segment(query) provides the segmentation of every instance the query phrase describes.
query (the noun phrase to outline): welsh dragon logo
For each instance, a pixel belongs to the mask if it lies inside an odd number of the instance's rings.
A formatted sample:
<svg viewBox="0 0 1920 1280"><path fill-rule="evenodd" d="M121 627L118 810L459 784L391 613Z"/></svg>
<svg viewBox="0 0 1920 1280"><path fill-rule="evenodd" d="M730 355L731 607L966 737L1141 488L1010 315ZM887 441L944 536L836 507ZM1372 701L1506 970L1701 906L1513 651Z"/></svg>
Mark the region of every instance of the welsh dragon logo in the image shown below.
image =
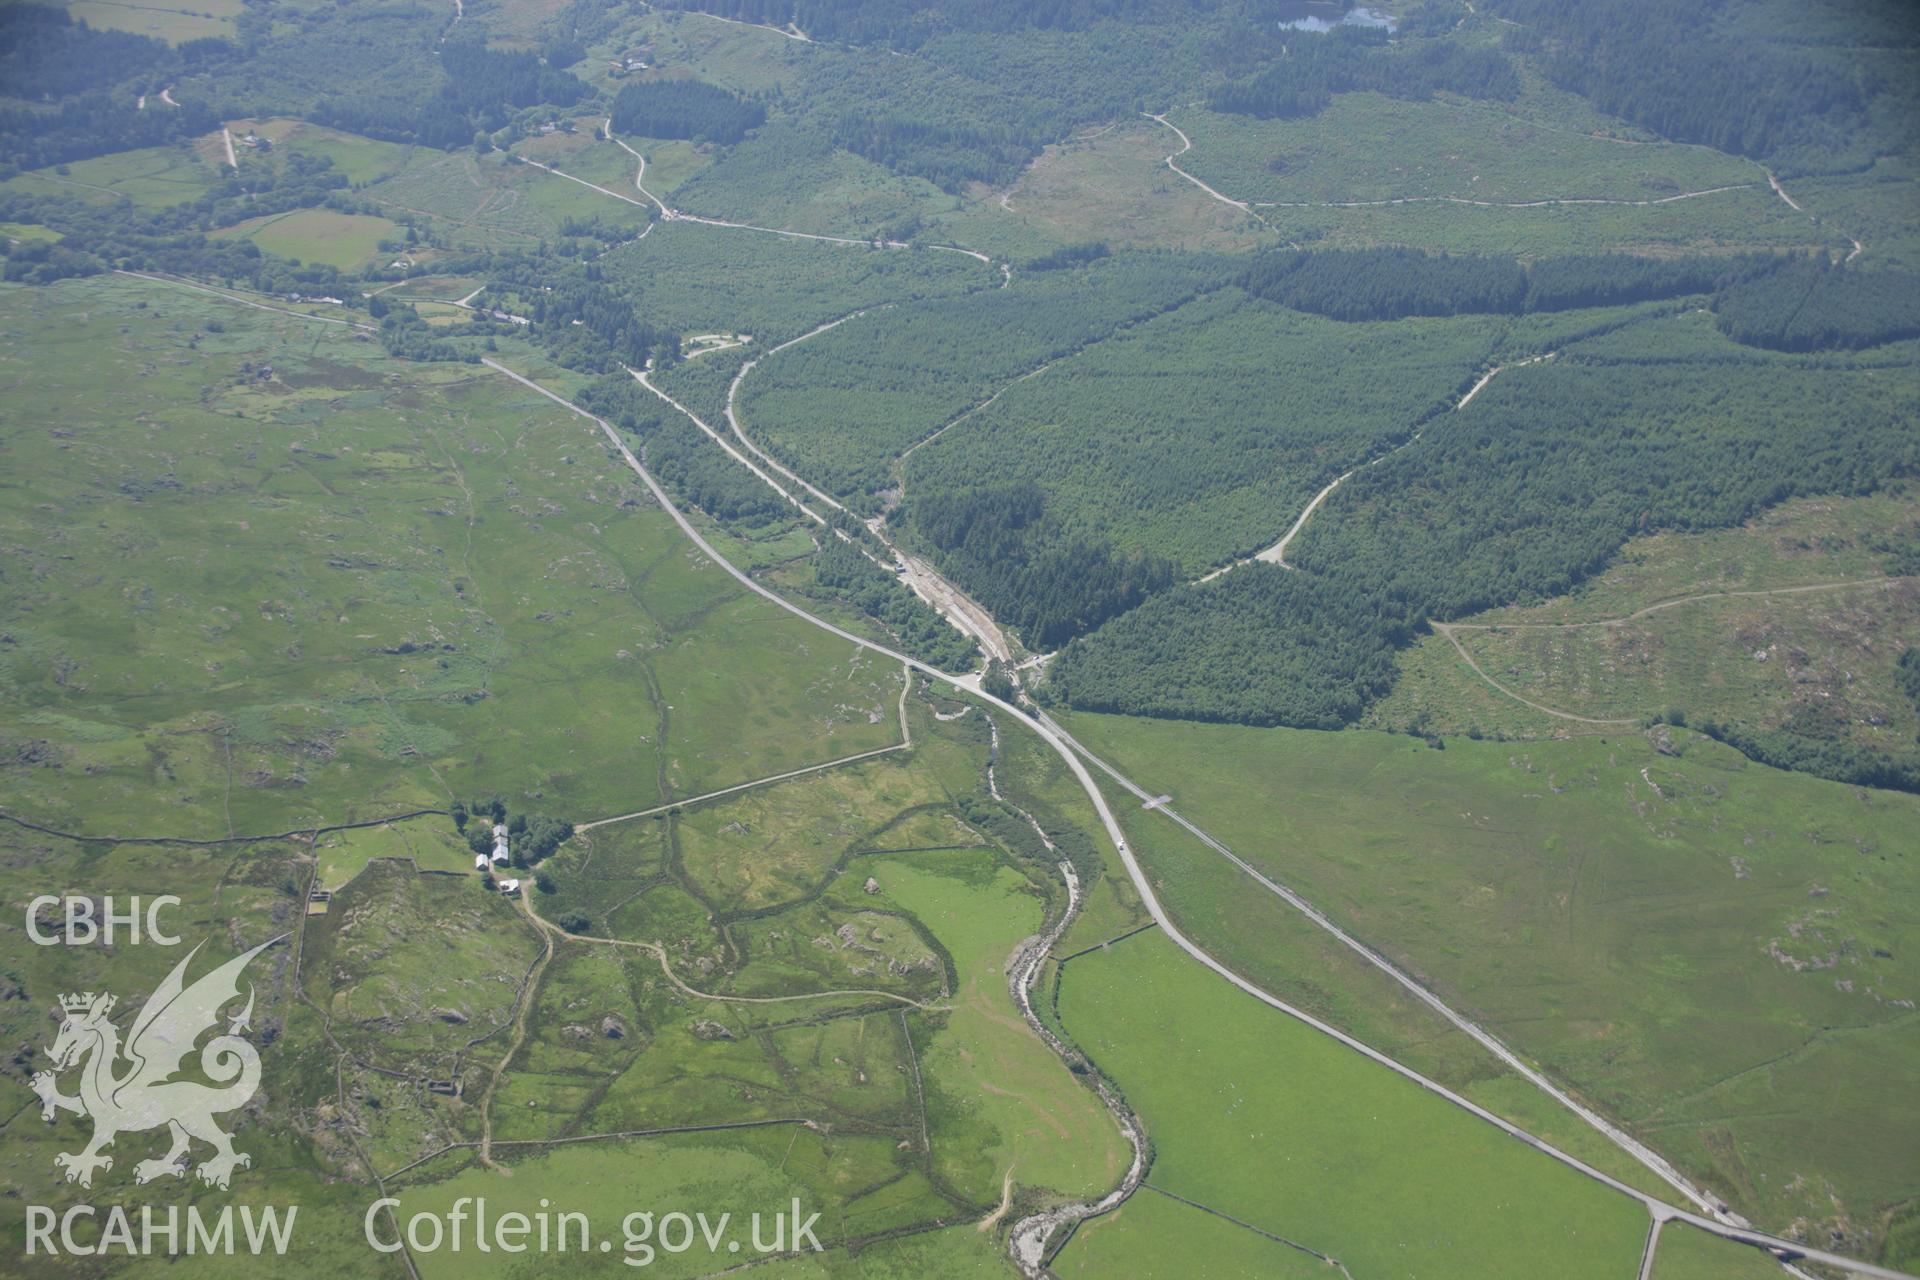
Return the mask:
<svg viewBox="0 0 1920 1280"><path fill-rule="evenodd" d="M55 1070L38 1072L30 1083L42 1102L42 1117L51 1124L62 1110L93 1119L95 1133L82 1152L56 1154L55 1163L68 1181L90 1188L95 1170L110 1170L114 1160L101 1152L120 1134L167 1126L173 1144L163 1157L140 1161L134 1168L136 1182L146 1183L164 1175L185 1177L189 1149L194 1139L214 1146L215 1154L197 1167L198 1177L211 1186L227 1189L234 1168L250 1166L250 1156L234 1151L231 1138L212 1117L239 1108L252 1098L261 1080L258 1050L239 1034L248 1028L254 1002L250 984L245 1008L229 1019L226 1033L212 1038L199 1051L198 1066L212 1085L189 1079L173 1079L203 1033L217 1026L221 1008L239 997L239 977L252 958L282 939L276 938L239 956L187 986L183 977L199 946L180 962L149 998L122 1040L109 1016L117 1002L113 994L89 992L61 997L63 1020L49 1055ZM56 1074L83 1062L77 1098L60 1094Z"/></svg>

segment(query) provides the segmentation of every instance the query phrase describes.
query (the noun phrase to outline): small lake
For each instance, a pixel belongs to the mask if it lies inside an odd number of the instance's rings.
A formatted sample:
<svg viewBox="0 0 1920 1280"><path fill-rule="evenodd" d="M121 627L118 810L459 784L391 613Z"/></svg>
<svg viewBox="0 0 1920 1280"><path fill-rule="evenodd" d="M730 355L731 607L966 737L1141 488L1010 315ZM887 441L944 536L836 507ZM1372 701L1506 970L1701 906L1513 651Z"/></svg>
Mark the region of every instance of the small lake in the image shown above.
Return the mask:
<svg viewBox="0 0 1920 1280"><path fill-rule="evenodd" d="M1278 24L1281 29L1325 33L1339 26L1369 27L1393 30L1397 24L1396 19L1382 11L1363 6L1345 7L1329 0L1288 0L1278 6L1280 16Z"/></svg>

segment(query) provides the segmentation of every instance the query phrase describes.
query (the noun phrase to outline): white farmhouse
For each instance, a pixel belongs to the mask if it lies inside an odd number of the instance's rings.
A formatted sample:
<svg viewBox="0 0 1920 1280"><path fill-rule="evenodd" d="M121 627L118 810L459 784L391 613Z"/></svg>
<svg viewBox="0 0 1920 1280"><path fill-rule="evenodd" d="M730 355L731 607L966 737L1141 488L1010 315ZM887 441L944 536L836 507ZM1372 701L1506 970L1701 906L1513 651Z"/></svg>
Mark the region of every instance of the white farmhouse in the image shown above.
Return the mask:
<svg viewBox="0 0 1920 1280"><path fill-rule="evenodd" d="M499 882L497 887L504 896L516 896L519 892L521 883L520 879L506 879Z"/></svg>

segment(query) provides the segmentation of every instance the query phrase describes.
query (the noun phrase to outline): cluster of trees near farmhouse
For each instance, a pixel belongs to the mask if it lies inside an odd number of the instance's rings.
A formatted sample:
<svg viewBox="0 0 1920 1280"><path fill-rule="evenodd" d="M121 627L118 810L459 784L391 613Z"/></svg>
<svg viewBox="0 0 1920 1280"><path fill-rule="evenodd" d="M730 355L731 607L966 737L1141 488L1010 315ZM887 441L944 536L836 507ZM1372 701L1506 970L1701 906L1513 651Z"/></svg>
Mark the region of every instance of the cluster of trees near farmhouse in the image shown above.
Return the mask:
<svg viewBox="0 0 1920 1280"><path fill-rule="evenodd" d="M509 818L506 803L498 795L469 802L455 800L449 810L453 822L476 854L491 854L495 844L491 826L504 822L508 829L511 862L518 867L533 867L552 855L573 833L573 823L562 819L536 814L515 813Z"/></svg>
<svg viewBox="0 0 1920 1280"><path fill-rule="evenodd" d="M530 322L511 331L539 343L556 362L580 372L629 378L623 367L641 368L651 359L670 358L677 345L673 336L647 322L635 294L605 282L596 261L579 261L550 248L475 254L447 261L443 268L482 277L488 282L477 298L476 323L488 324L485 312L500 309ZM470 358L462 354L436 348L435 352L395 351L411 359ZM393 308L407 326L408 308ZM455 330L426 331L443 336Z"/></svg>
<svg viewBox="0 0 1920 1280"><path fill-rule="evenodd" d="M369 313L379 320L379 336L385 350L395 358L419 362L449 362L469 359L468 355L446 339L443 334L429 326L413 306L403 303L388 304L385 299L376 296L369 301Z"/></svg>
<svg viewBox="0 0 1920 1280"><path fill-rule="evenodd" d="M541 344L554 361L574 370L627 378L622 365L638 367L673 345L671 338L642 320L631 297L603 283L591 267L542 253L477 255L460 263L464 268L489 279L473 321L484 331L495 326L485 312L501 308L532 322L513 330ZM477 354L448 340L457 331L429 327L410 305L387 303L376 295L368 302L370 314L381 320L380 335L389 352L401 358L426 361L476 360Z"/></svg>
<svg viewBox="0 0 1920 1280"><path fill-rule="evenodd" d="M484 35L449 40L440 50L440 60L447 79L419 117L414 139L425 145L444 148L467 145L478 131L495 131L507 123L509 109L545 104L567 108L588 95L589 87L572 73L549 66L534 51L503 51L486 48Z"/></svg>
<svg viewBox="0 0 1920 1280"><path fill-rule="evenodd" d="M574 370L625 375L620 366L642 367L651 356L674 345L673 339L644 320L632 296L600 280L593 264L556 274L553 264L536 255L525 259L526 268L495 270L489 280L522 284L516 309L532 320L552 356Z"/></svg>

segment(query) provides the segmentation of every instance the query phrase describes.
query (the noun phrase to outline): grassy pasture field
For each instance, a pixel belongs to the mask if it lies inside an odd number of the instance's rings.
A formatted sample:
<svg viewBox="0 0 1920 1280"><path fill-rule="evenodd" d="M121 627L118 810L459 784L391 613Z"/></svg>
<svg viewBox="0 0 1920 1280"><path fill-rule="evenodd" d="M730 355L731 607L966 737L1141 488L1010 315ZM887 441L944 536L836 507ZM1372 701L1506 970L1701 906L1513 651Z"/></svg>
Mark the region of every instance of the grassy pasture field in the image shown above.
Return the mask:
<svg viewBox="0 0 1920 1280"><path fill-rule="evenodd" d="M1038 241L1076 243L1097 240L1119 247L1238 251L1273 243L1274 237L1245 213L1210 197L1165 165L1167 131L1151 121L1122 119L1046 148L1009 189L983 200L981 209L966 222L954 221L956 234L1009 221Z"/></svg>
<svg viewBox="0 0 1920 1280"><path fill-rule="evenodd" d="M497 171L487 172L484 161L481 168L490 183L513 197L508 206L516 216L531 220L525 225L554 228L555 235L562 224L571 219L592 218L637 234L646 228L650 212L645 205L618 200L559 176L526 166L500 164ZM579 160L571 160L562 167L611 190L625 191L632 175L625 166L626 154L603 142L584 151ZM492 208L475 211L492 218Z"/></svg>
<svg viewBox="0 0 1920 1280"><path fill-rule="evenodd" d="M1167 115L1194 143L1176 162L1226 195L1252 203L1280 236L1339 248L1399 243L1446 251L1539 254L1624 250L1662 252L1846 246L1846 238L1795 211L1772 193L1760 165L1702 147L1599 136L1605 117L1564 123L1547 114L1516 112L1453 100L1410 103L1371 93L1339 94L1325 111L1309 118L1266 121L1184 107ZM1578 203L1515 208L1499 206L1555 200L1664 203ZM1162 130L1169 153L1180 145L1171 131ZM1441 197L1489 204L1447 203Z"/></svg>
<svg viewBox="0 0 1920 1280"><path fill-rule="evenodd" d="M1365 92L1338 94L1324 111L1308 118L1267 121L1188 108L1167 117L1193 140L1193 150L1178 159L1182 166L1227 193L1244 200L1312 203L1366 201L1419 196L1450 196L1489 201L1525 201L1554 198L1646 199L1737 184L1767 184L1760 166L1697 146L1629 145L1511 116L1502 120L1483 106L1445 101L1415 102ZM1163 129L1171 149L1179 140Z"/></svg>
<svg viewBox="0 0 1920 1280"><path fill-rule="evenodd" d="M318 866L317 887L337 891L353 880L370 863L384 858L408 862L422 870L464 873L471 868L473 855L466 843L434 815L375 827L325 833L315 839L314 852Z"/></svg>
<svg viewBox="0 0 1920 1280"><path fill-rule="evenodd" d="M0 236L4 236L10 243L26 244L38 242L51 242L59 239L60 233L48 227L38 224L11 222L0 222Z"/></svg>
<svg viewBox="0 0 1920 1280"><path fill-rule="evenodd" d="M646 167L644 186L654 196L664 198L676 192L679 187L712 163L714 150L710 145L675 139L625 140L645 157ZM638 165L623 150L620 154L632 168L625 176L630 179L637 175Z"/></svg>
<svg viewBox="0 0 1920 1280"><path fill-rule="evenodd" d="M334 168L356 186L368 184L398 173L406 166L415 148L341 131L307 121L283 117L263 119L244 119L228 122L228 127L237 140L251 133L271 143L273 150L265 153L242 147L235 148L243 166L270 163L279 153L328 157Z"/></svg>
<svg viewBox="0 0 1920 1280"><path fill-rule="evenodd" d="M594 48L594 61L609 63L617 55L650 44L655 76L692 75L738 94L787 89L796 83L795 43L776 32L731 22L693 11L684 12L635 10L608 41ZM615 91L625 80L608 74L608 68L589 65L575 72Z"/></svg>
<svg viewBox="0 0 1920 1280"><path fill-rule="evenodd" d="M124 199L142 208L159 209L200 198L216 184L218 172L189 149L170 147L150 147L111 154L18 174L0 184L0 188L23 194L68 197L95 203L110 203Z"/></svg>
<svg viewBox="0 0 1920 1280"><path fill-rule="evenodd" d="M1060 1011L1067 1030L1145 1118L1155 1153L1150 1184L1342 1261L1355 1274L1447 1276L1507 1275L1615 1276L1630 1268L1646 1231L1641 1206L1508 1139L1503 1133L1216 979L1151 931L1068 962L1061 982ZM1192 1274L1214 1274L1198 1251L1212 1244L1225 1250L1224 1266L1244 1265L1245 1241L1217 1234L1203 1217L1173 1222L1178 1243L1160 1242L1159 1249L1186 1252ZM1066 1248L1063 1263L1071 1274L1075 1250L1099 1248L1098 1228Z"/></svg>
<svg viewBox="0 0 1920 1280"><path fill-rule="evenodd" d="M9 433L10 474L41 477L0 493L6 542L24 569L7 596L4 725L10 805L56 827L122 834L226 835L444 806L450 793L499 792L582 821L896 741L897 672L741 593L691 552L577 421L497 377L462 366L400 366L337 328L269 316L147 283L108 278L4 293L8 351L11 420L38 426Z"/></svg>
<svg viewBox="0 0 1920 1280"><path fill-rule="evenodd" d="M1767 1280L1780 1274L1780 1268L1772 1258L1761 1251L1719 1238L1684 1224L1674 1223L1664 1227L1658 1243L1653 1274L1654 1280Z"/></svg>
<svg viewBox="0 0 1920 1280"><path fill-rule="evenodd" d="M490 39L506 47L539 47L542 37L548 33L549 25L565 8L564 0L515 0L515 3L475 3L475 17L484 12Z"/></svg>
<svg viewBox="0 0 1920 1280"><path fill-rule="evenodd" d="M416 305L415 310L428 325L438 327L461 325L469 321L472 315L471 310L447 302L423 301Z"/></svg>
<svg viewBox="0 0 1920 1280"><path fill-rule="evenodd" d="M1068 722L1082 741L1148 786L1170 792L1181 810L1614 1116L1755 1220L1782 1226L1798 1219L1831 1226L1871 1254L1884 1238L1883 1215L1906 1203L1913 1136L1883 1102L1913 1089L1920 1070L1911 1050L1916 977L1911 964L1914 799L1765 769L1712 741L1680 731L1518 745L1451 740L1441 752L1409 737L1165 723L1076 714ZM1182 919L1239 965L1259 964L1258 953L1215 922L1239 914L1251 888L1237 875L1185 895Z"/></svg>
<svg viewBox="0 0 1920 1280"><path fill-rule="evenodd" d="M1010 1010L1003 964L1019 940L1040 929L1042 904L1023 877L1006 867L980 871L978 856L960 851L875 859L868 865L885 899L908 909L938 936L955 960L959 981L945 1033L920 1052L930 1126L950 1139L936 1153L936 1167L962 1192L992 1203L1004 1177L1077 1195L1096 1195L1117 1181L1126 1168L1127 1150L1113 1121Z"/></svg>
<svg viewBox="0 0 1920 1280"><path fill-rule="evenodd" d="M1909 158L1881 156L1865 172L1795 179L1789 188L1795 199L1839 233L1857 240L1863 245L1861 263L1912 270L1920 269L1920 237L1913 226L1912 213L1920 196L1914 164Z"/></svg>
<svg viewBox="0 0 1920 1280"><path fill-rule="evenodd" d="M1595 205L1513 209L1468 207L1436 202L1354 208L1263 208L1259 211L1280 237L1325 248L1366 248L1384 245L1416 247L1434 252L1545 256L1615 251L1657 256L1818 249L1843 254L1849 246L1843 238L1810 222L1763 189L1749 188L1649 207Z"/></svg>
<svg viewBox="0 0 1920 1280"><path fill-rule="evenodd" d="M141 0L137 3L126 0L66 0L64 6L73 18L97 29L122 30L163 40L172 44L203 38L232 38L235 33L234 20L244 12L244 0Z"/></svg>
<svg viewBox="0 0 1920 1280"><path fill-rule="evenodd" d="M223 230L220 236L247 238L266 250L294 260L326 264L348 271L373 264L380 252L380 242L397 237L401 228L388 218L309 208L245 221Z"/></svg>
<svg viewBox="0 0 1920 1280"><path fill-rule="evenodd" d="M1150 1183L1116 1210L1081 1226L1053 1266L1063 1280L1081 1280L1124 1275L1140 1280L1177 1280L1194 1275L1196 1266L1204 1265L1206 1275L1223 1280L1323 1280L1331 1268L1314 1255L1273 1239L1261 1230L1228 1219L1162 1193Z"/></svg>
<svg viewBox="0 0 1920 1280"><path fill-rule="evenodd" d="M679 852L704 896L737 909L753 910L805 897L828 875L836 871L844 851L877 842L884 834L875 830L875 818L892 824L928 804L945 808L947 798L932 779L897 762L899 757L884 757L751 792L726 805L700 808L686 814L674 827ZM956 829L945 843L962 838Z"/></svg>
<svg viewBox="0 0 1920 1280"><path fill-rule="evenodd" d="M557 168L568 174L640 201L646 200L633 185L639 163L629 153L609 141L595 138L595 130L603 126L605 115L575 117L572 121L574 132L536 133L514 144L510 153ZM621 203L602 196L610 204Z"/></svg>
<svg viewBox="0 0 1920 1280"><path fill-rule="evenodd" d="M662 200L712 162L717 150L712 144L679 139L622 138L623 147L610 140L596 140L594 133L608 122L604 115L574 118L575 132L532 136L514 145L514 153L561 168L564 172L650 205L649 196ZM644 157L644 182L636 182L642 166L627 147Z"/></svg>
<svg viewBox="0 0 1920 1280"><path fill-rule="evenodd" d="M551 920L577 912L587 917L593 934L621 939L656 941L684 936L711 937L704 908L672 880L669 864L669 826L665 820L645 819L580 832L557 854L548 868L557 888L541 902L540 913ZM663 917L660 902L642 901L658 889L657 898L676 897L675 907L685 902L686 911Z"/></svg>
<svg viewBox="0 0 1920 1280"><path fill-rule="evenodd" d="M638 294L648 317L665 329L684 334L726 332L751 335L750 348L711 355L668 371L668 378L705 377L724 362L744 358L862 306L958 293L996 283L982 264L958 254L874 249L865 246L777 238L734 229L675 222L658 224L646 238L617 247L602 260L607 275Z"/></svg>
<svg viewBox="0 0 1920 1280"><path fill-rule="evenodd" d="M894 225L936 218L961 208L960 198L945 193L923 179L907 177L832 145L825 137L799 126L778 121L767 124L676 189L675 205L691 213L782 230L858 237L873 236Z"/></svg>
<svg viewBox="0 0 1920 1280"><path fill-rule="evenodd" d="M478 158L468 151L444 153L415 149L405 168L368 186L359 194L397 215L411 214L426 218L455 246L500 249L529 248L541 241L558 239L562 221L592 218L639 232L647 222L645 210L527 165L513 165L498 151Z"/></svg>
<svg viewBox="0 0 1920 1280"><path fill-rule="evenodd" d="M1792 725L1836 729L1849 741L1881 751L1906 751L1920 735L1920 712L1895 683L1899 655L1920 640L1920 581L1876 578L1867 585L1781 597L1708 599L1618 626L1569 627L1498 623L1453 631L1454 640L1504 689L1545 706L1596 719L1629 722L1675 709L1708 721L1771 729ZM1590 732L1607 727L1574 720L1568 730ZM1537 719L1549 718L1530 707L1517 706Z"/></svg>
<svg viewBox="0 0 1920 1280"><path fill-rule="evenodd" d="M1288 1003L1356 1037L1619 1180L1659 1196L1672 1193L1668 1185L1535 1086L1502 1066L1493 1056L1388 977L1274 895L1251 892L1243 873L1190 835L1146 811L1117 788L1108 787L1109 799L1128 839L1152 874L1157 895L1176 921L1223 963ZM1043 979L1057 1004L1060 969L1076 954L1112 941L1142 923L1144 914L1131 921L1114 914L1121 927L1102 927L1064 940L1054 953L1061 958Z"/></svg>
<svg viewBox="0 0 1920 1280"><path fill-rule="evenodd" d="M372 291L386 296L392 301L455 303L467 297L483 287L488 282L480 276L445 275L434 274L416 276L397 283L381 286Z"/></svg>

